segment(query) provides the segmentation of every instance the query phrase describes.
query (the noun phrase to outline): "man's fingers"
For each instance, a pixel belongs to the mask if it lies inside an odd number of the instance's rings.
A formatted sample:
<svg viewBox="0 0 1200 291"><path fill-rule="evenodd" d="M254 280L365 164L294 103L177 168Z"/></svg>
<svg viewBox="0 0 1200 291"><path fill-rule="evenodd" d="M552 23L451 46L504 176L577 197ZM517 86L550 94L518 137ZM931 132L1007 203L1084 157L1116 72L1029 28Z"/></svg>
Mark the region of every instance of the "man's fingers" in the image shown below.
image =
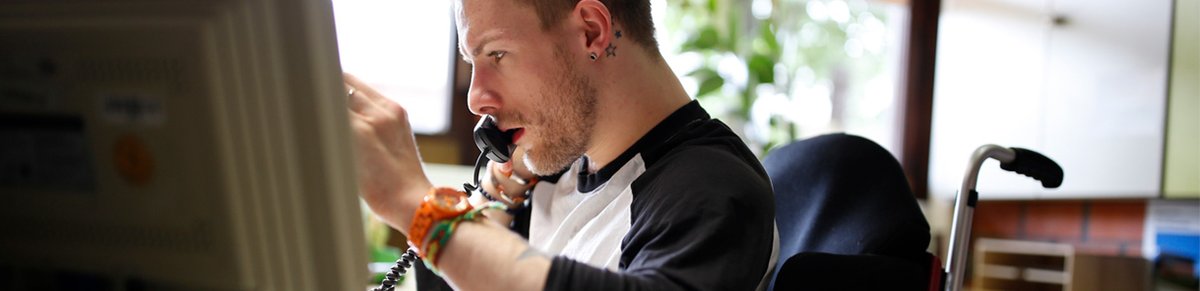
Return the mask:
<svg viewBox="0 0 1200 291"><path fill-rule="evenodd" d="M356 88L353 88L348 91L347 102L349 109L353 112L361 114L366 112L366 110L375 105L373 104L365 97L363 92L359 92Z"/></svg>
<svg viewBox="0 0 1200 291"><path fill-rule="evenodd" d="M361 92L369 101L374 102L387 101L387 99L381 94L371 87L365 82L353 75L348 73L343 73L345 83L355 90L356 93Z"/></svg>
<svg viewBox="0 0 1200 291"><path fill-rule="evenodd" d="M529 187L527 181L513 174L510 168L503 166L505 164L495 164L494 167L490 167L490 175L494 177L494 183L499 187L509 190L514 193L506 193L511 196L520 194Z"/></svg>
<svg viewBox="0 0 1200 291"><path fill-rule="evenodd" d="M356 136L355 140L360 144L364 142L363 138L375 136L376 132L375 126L368 122L368 117L357 112L350 111L350 124L353 131Z"/></svg>
<svg viewBox="0 0 1200 291"><path fill-rule="evenodd" d="M502 163L497 164L496 167L499 172L500 173L505 176L511 176L513 173L513 169L512 165L514 161L510 159L508 162Z"/></svg>
<svg viewBox="0 0 1200 291"><path fill-rule="evenodd" d="M347 94L347 103L351 111L362 114L367 114L369 109L374 106L374 102L369 95L375 91L364 82L351 74L347 73L343 73L344 83Z"/></svg>
<svg viewBox="0 0 1200 291"><path fill-rule="evenodd" d="M348 95L348 105L352 111L371 116L386 116L407 122L407 112L402 106L387 98L351 74L343 73ZM382 115L377 114L382 112Z"/></svg>

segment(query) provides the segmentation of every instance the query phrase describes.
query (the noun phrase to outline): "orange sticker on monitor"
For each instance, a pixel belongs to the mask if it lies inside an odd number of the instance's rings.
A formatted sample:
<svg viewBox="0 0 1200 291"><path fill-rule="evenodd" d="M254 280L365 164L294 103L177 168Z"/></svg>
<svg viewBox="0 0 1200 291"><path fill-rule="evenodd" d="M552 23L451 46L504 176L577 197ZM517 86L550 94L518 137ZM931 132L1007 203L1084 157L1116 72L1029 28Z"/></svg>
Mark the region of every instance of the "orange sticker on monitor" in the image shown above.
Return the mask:
<svg viewBox="0 0 1200 291"><path fill-rule="evenodd" d="M136 136L131 134L126 134L119 137L116 141L113 148L113 161L119 175L127 182L136 186L144 186L151 180L155 165L153 157L144 141Z"/></svg>

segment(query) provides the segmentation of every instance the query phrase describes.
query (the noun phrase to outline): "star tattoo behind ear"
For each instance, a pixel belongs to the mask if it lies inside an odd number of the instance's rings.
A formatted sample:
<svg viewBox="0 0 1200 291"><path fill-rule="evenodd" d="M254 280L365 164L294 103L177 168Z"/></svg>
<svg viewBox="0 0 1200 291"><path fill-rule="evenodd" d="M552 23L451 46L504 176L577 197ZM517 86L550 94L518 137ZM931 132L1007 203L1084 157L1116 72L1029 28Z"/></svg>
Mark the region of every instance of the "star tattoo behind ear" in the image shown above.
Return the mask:
<svg viewBox="0 0 1200 291"><path fill-rule="evenodd" d="M616 55L616 51L617 47L612 43L610 41L610 43L606 49L605 48L606 57L615 57ZM616 30L615 35L616 39L620 39L622 37L622 33L620 30Z"/></svg>

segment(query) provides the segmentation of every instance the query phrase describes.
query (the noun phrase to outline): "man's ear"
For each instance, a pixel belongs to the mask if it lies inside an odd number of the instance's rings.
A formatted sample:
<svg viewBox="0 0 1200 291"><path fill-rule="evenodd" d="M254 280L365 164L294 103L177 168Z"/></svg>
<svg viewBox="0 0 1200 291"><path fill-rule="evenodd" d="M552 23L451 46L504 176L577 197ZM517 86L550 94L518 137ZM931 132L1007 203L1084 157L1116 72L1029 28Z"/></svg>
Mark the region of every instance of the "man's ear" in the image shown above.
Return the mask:
<svg viewBox="0 0 1200 291"><path fill-rule="evenodd" d="M600 56L605 56L606 49L612 50L609 46L614 39L612 18L608 7L598 0L581 0L577 4L572 13L579 19L580 28L582 31L582 43L588 53L593 53Z"/></svg>

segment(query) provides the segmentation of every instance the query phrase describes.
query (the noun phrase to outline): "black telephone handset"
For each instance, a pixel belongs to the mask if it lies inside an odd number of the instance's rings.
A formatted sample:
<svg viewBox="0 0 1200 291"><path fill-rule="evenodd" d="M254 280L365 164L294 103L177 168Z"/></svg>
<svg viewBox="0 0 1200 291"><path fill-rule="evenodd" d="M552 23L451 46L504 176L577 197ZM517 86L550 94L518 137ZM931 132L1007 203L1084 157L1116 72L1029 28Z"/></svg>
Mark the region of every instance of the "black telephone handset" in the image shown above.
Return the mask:
<svg viewBox="0 0 1200 291"><path fill-rule="evenodd" d="M510 160L513 149L512 140L513 136L511 132L505 132L500 130L496 124L494 118L490 115L484 115L479 121L475 127L473 133L475 143L480 150L482 155L484 155L489 159L498 163L504 163Z"/></svg>
<svg viewBox="0 0 1200 291"><path fill-rule="evenodd" d="M463 187L468 193L478 188L480 183L479 172L488 159L498 163L504 163L510 161L514 147L512 143L513 133L499 130L492 115L484 115L476 125L473 131L474 142L481 152L474 168L473 184L469 183L464 183ZM372 289L374 291L393 291L397 283L397 279L405 274L412 264L418 261L416 251L410 247L385 276L379 287Z"/></svg>
<svg viewBox="0 0 1200 291"><path fill-rule="evenodd" d="M510 160L515 146L512 144L513 132L509 132L501 131L497 125L494 118L490 115L484 115L476 125L473 131L473 138L476 145L481 152L474 169L474 176L473 180L474 184L468 183L464 183L463 187L466 192L471 192L477 189L480 184L479 171L485 164L488 159L497 163L504 163Z"/></svg>

